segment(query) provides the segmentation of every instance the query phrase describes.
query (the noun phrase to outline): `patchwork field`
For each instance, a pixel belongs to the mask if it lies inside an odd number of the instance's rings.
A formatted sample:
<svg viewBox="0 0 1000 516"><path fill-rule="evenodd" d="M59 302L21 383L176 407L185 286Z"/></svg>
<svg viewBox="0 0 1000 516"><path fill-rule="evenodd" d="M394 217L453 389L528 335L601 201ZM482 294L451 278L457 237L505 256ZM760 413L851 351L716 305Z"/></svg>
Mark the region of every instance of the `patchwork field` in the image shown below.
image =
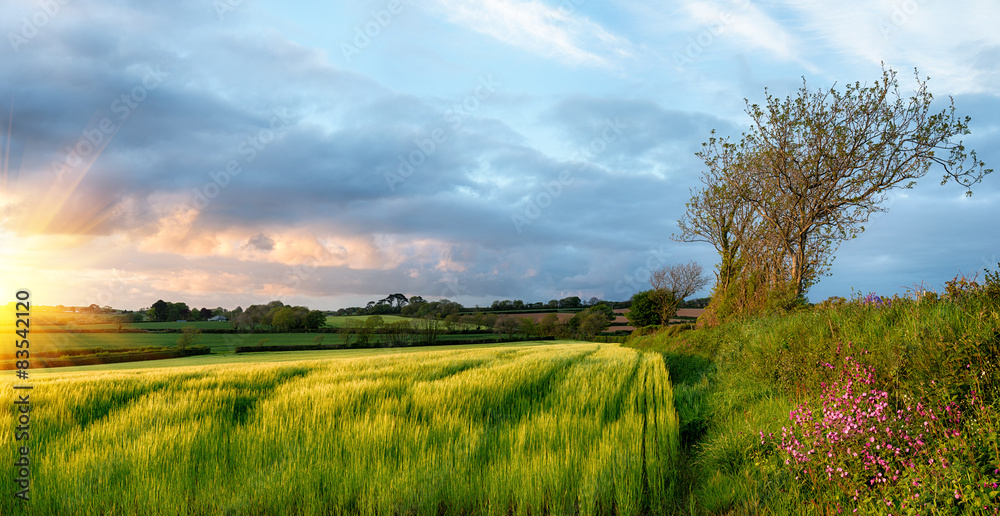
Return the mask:
<svg viewBox="0 0 1000 516"><path fill-rule="evenodd" d="M245 362L165 368L50 372L31 376L32 501L23 505L9 495L0 501L1 514L619 514L663 513L673 503L679 440L671 387L661 355L605 344L565 343L552 345L469 347L405 353L378 350L327 352L330 359L253 363L254 355L228 358ZM2 448L4 478L15 479L13 446ZM14 442L12 425L0 428L0 441ZM11 391L12 379L4 376L0 388Z"/></svg>

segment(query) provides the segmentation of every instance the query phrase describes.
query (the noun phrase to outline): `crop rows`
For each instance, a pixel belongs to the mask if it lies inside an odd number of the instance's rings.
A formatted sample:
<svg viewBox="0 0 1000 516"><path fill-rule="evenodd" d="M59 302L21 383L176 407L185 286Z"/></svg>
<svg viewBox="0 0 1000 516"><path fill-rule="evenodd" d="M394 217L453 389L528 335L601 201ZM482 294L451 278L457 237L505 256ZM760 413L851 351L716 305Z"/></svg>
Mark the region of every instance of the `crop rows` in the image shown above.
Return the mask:
<svg viewBox="0 0 1000 516"><path fill-rule="evenodd" d="M17 505L10 496L0 501L0 513L63 514L565 514L630 514L664 512L673 501L678 429L669 382L660 354L643 354L613 345L585 344L427 352L319 361L55 375L34 380L32 501ZM12 478L13 446L3 446L5 478ZM1 441L14 443L11 427L0 428Z"/></svg>

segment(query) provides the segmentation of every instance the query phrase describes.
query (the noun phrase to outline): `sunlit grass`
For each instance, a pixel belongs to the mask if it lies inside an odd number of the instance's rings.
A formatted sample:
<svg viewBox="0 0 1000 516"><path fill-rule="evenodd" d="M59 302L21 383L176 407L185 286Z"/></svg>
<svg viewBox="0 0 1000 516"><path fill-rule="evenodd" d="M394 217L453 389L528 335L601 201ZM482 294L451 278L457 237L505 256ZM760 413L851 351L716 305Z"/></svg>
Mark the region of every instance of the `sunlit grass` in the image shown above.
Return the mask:
<svg viewBox="0 0 1000 516"><path fill-rule="evenodd" d="M581 344L503 346L350 356L337 360L231 364L37 375L32 381L32 502L23 506L9 496L0 501L1 514L65 514L544 514L619 514L662 513L672 504L679 433L669 381L662 358L613 345ZM13 478L14 447L3 447L4 478ZM0 442L13 443L11 426L0 428ZM0 388L10 390L11 379L5 377Z"/></svg>
<svg viewBox="0 0 1000 516"><path fill-rule="evenodd" d="M855 302L729 322L718 327L634 339L629 345L662 353L672 376L683 444L681 489L686 511L695 514L823 514L855 511L864 514L995 514L1000 504L1000 440L1000 307L995 296L960 294L946 298L895 299L890 303ZM846 364L856 364L864 371L863 379L839 377ZM851 426L832 422L870 420L878 422ZM837 381L852 388L833 392ZM878 393L879 405L866 397Z"/></svg>

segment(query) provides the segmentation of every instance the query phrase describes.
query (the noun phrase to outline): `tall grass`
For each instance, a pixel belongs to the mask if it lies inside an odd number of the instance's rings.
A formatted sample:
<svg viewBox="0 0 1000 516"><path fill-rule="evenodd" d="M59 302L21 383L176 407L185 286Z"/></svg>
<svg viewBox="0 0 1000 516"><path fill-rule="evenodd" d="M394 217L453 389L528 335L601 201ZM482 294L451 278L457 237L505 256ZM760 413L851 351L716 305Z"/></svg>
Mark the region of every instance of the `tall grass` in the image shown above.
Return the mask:
<svg viewBox="0 0 1000 516"><path fill-rule="evenodd" d="M900 514L903 501L912 514L1000 513L1000 455L997 445L1000 423L1000 301L980 291L873 303L862 300L814 309L735 321L714 328L636 338L629 345L662 353L671 373L687 467L681 478L688 512L696 514L816 514L857 511L868 514ZM880 442L871 441L872 448L906 441L894 433L898 427L914 433L912 423L927 424L919 460L884 482L867 469L863 457L836 457L835 436L812 431L846 414L860 421L866 419L839 404L850 388L831 399L839 374L856 362L866 374L864 383L853 377L853 395L868 393L852 407L881 415ZM843 468L840 479L814 474L818 466L829 464ZM783 427L792 439L809 438L811 447L797 448L782 442ZM926 414L942 414L910 422L907 407L916 415L918 402ZM832 457L810 457L807 450L823 447ZM858 437L839 429L833 429L844 444ZM807 462L801 462L786 450L805 450ZM876 395L884 397L878 406L865 404Z"/></svg>
<svg viewBox="0 0 1000 516"><path fill-rule="evenodd" d="M639 353L616 345L576 344L409 353L335 360L46 375L32 380L32 500L24 504L7 495L0 500L1 514L637 514L666 512L674 499L679 433L667 371L659 354ZM0 457L4 478L13 478L14 447L4 445ZM14 443L11 426L0 427L0 442ZM10 389L10 380L4 379L0 388Z"/></svg>

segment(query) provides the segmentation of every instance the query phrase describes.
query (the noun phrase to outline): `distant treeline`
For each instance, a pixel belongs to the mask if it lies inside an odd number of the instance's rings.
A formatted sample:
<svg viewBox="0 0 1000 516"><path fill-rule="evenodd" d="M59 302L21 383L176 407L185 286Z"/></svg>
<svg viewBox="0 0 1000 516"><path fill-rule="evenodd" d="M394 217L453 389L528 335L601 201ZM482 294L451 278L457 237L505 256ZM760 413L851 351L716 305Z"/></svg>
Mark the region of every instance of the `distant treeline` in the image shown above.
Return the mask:
<svg viewBox="0 0 1000 516"><path fill-rule="evenodd" d="M409 317L424 317L429 315L442 319L454 314L477 313L525 313L555 311L574 312L602 304L614 309L628 309L632 300L620 301L606 301L593 297L586 301L577 296L572 296L557 300L553 299L546 302L526 302L522 300L495 300L489 307L466 307L459 303L445 299L438 301L428 301L417 295L408 298L399 292L376 301L371 301L364 307L352 307L339 309L333 314L343 316L380 315L399 315ZM700 298L679 303L678 308L705 308L711 298Z"/></svg>
<svg viewBox="0 0 1000 516"><path fill-rule="evenodd" d="M401 343L381 342L370 341L363 344L355 343L351 345L346 344L336 344L332 345L322 344L298 345L261 345L241 346L235 347L235 353L264 352L299 351L316 350L328 350L343 349L348 347L355 348L371 348L439 345L463 345L519 342L526 339L520 338L482 338L481 339L437 340L429 343L421 340L405 341ZM535 337L530 340L554 340L554 337Z"/></svg>
<svg viewBox="0 0 1000 516"><path fill-rule="evenodd" d="M586 302L576 295L557 300L553 299L546 302L526 302L522 300L496 300L488 307L466 307L459 303L445 299L438 301L427 301L418 295L407 298L404 294L396 293L376 301L371 301L364 307L352 307L336 310L335 315L398 315L412 317L424 317L428 315L444 318L449 315L467 312L489 312L493 313L510 312L521 312L557 310L578 311L602 303L615 309L628 307L630 301L618 302L603 301L595 297Z"/></svg>
<svg viewBox="0 0 1000 516"><path fill-rule="evenodd" d="M178 348L132 348L106 349L96 348L39 352L33 352L31 364L33 368L41 368L92 365L164 359L210 354L211 350L206 346L193 346L182 349ZM0 361L0 370L10 370L15 369L15 359Z"/></svg>

